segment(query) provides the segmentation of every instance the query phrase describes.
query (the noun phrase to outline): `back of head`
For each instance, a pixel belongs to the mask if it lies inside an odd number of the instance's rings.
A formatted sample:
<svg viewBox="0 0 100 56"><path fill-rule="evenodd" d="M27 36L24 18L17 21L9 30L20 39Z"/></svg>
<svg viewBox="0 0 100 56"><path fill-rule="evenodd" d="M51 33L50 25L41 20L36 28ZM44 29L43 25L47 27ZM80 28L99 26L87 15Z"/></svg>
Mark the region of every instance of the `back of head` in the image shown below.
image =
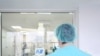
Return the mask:
<svg viewBox="0 0 100 56"><path fill-rule="evenodd" d="M59 26L56 30L56 35L59 41L64 42L73 42L75 38L75 28L70 24L63 24Z"/></svg>

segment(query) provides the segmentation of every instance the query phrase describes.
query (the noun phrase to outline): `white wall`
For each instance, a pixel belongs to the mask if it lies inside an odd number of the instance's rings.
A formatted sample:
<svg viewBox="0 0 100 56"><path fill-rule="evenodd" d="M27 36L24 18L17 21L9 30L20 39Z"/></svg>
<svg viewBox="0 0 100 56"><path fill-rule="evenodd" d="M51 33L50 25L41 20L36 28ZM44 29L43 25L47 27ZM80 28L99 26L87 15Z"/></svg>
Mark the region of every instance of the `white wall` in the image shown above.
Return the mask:
<svg viewBox="0 0 100 56"><path fill-rule="evenodd" d="M28 11L29 13L29 11L33 12L36 11L34 12L39 11L37 12L41 11L43 12L44 11L50 11L48 10L53 11L66 10L66 11L69 10L67 11L72 10L76 10L78 5L77 0L0 0L0 10L4 12L7 11L17 11L24 12L22 11L27 12Z"/></svg>
<svg viewBox="0 0 100 56"><path fill-rule="evenodd" d="M89 53L93 56L100 56L100 5L98 4L83 4L85 5L80 5L79 10L79 45L80 49L81 49Z"/></svg>

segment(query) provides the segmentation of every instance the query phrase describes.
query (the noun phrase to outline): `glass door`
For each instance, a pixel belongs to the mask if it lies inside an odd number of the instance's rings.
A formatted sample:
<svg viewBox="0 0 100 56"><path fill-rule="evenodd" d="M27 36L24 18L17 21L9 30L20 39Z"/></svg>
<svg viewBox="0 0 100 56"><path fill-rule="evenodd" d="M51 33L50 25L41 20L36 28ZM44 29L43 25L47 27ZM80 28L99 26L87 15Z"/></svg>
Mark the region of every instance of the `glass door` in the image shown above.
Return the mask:
<svg viewBox="0 0 100 56"><path fill-rule="evenodd" d="M59 48L58 41L56 38L55 34L54 30L55 32L56 27L60 25L60 24L67 23L73 24L74 13L64 13L66 12L62 13L61 12L59 13L2 13L2 56L44 56L49 54L53 52Z"/></svg>

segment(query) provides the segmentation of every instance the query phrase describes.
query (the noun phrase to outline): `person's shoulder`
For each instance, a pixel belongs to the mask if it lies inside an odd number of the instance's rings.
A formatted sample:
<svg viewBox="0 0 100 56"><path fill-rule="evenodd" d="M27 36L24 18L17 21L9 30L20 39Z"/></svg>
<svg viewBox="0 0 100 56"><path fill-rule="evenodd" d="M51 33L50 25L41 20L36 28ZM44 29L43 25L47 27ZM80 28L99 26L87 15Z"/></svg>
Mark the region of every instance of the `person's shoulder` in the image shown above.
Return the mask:
<svg viewBox="0 0 100 56"><path fill-rule="evenodd" d="M72 54L76 55L77 56L92 56L86 52L85 52L81 50L75 46L70 46L70 47L69 51L73 53Z"/></svg>
<svg viewBox="0 0 100 56"><path fill-rule="evenodd" d="M92 56L86 52L82 51L81 51L78 53L82 56Z"/></svg>
<svg viewBox="0 0 100 56"><path fill-rule="evenodd" d="M92 56L90 54L86 53L82 53L79 55L84 56Z"/></svg>
<svg viewBox="0 0 100 56"><path fill-rule="evenodd" d="M77 53L78 55L85 56L92 56L86 52L81 50L77 48L76 54Z"/></svg>
<svg viewBox="0 0 100 56"><path fill-rule="evenodd" d="M69 56L92 56L88 54L80 50L80 49L73 46L69 46L67 47L61 48L57 50L53 53L52 53L49 55L47 56L66 56L64 55Z"/></svg>

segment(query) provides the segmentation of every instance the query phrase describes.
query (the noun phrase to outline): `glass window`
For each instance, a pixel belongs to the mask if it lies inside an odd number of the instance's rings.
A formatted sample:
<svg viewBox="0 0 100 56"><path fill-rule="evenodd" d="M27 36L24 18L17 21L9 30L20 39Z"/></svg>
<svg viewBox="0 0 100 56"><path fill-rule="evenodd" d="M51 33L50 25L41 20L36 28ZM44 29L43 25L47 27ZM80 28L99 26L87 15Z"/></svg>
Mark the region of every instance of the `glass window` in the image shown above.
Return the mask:
<svg viewBox="0 0 100 56"><path fill-rule="evenodd" d="M59 49L58 40L56 39L55 32L56 27L60 25L60 24L67 23L73 24L74 13L67 13L63 12L65 13L2 13L2 56L26 56L24 55L30 56L39 55L44 56L55 51L58 47Z"/></svg>

